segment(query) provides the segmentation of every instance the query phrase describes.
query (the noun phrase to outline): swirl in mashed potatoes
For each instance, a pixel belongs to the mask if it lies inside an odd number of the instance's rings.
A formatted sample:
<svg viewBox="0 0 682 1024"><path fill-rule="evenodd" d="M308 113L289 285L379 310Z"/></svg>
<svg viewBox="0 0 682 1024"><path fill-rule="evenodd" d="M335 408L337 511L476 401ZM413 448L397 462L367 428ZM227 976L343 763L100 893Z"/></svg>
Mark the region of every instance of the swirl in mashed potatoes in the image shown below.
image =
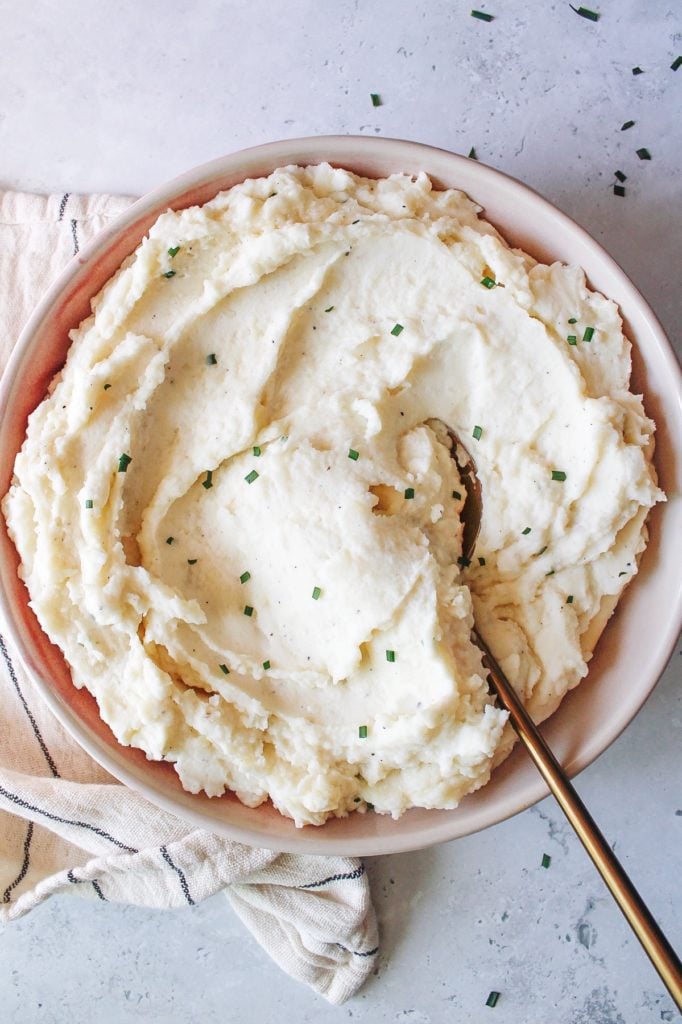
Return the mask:
<svg viewBox="0 0 682 1024"><path fill-rule="evenodd" d="M185 789L217 796L230 788L250 807L268 799L300 825L368 807L397 816L410 807L450 808L484 783L513 740L489 694L479 651L469 640L473 618L537 721L547 717L587 672L586 663L609 610L638 567L648 510L660 497L650 463L653 426L629 388L630 350L615 303L589 290L580 268L542 264L507 245L462 192L434 190L426 175L370 180L324 165L284 168L221 193L204 206L166 213L93 303L93 315L74 331L66 366L34 414L3 507L36 615L70 665L75 685L88 687L118 741L173 763ZM456 430L475 458L484 496L481 532L471 565L462 560L461 510L465 493L438 420Z"/></svg>

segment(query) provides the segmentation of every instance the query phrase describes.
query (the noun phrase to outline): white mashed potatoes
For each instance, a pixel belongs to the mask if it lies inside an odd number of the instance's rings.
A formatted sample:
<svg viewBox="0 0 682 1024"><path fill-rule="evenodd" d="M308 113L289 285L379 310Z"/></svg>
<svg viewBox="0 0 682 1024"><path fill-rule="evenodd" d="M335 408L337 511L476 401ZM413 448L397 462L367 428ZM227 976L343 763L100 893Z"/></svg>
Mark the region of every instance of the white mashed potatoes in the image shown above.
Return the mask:
<svg viewBox="0 0 682 1024"><path fill-rule="evenodd" d="M251 807L268 799L300 825L368 808L397 816L410 807L449 808L484 783L512 742L505 714L494 706L470 631L473 619L538 721L548 716L580 678L608 611L637 569L649 507L661 498L650 465L653 425L629 387L630 350L615 303L588 290L580 268L542 265L504 242L463 193L435 191L426 175L374 181L325 165L280 170L222 193L203 207L162 215L136 252L93 302L93 315L74 332L68 360L50 395L34 412L3 508L38 620L67 657L76 687L88 687L118 740L173 763L184 787L218 797L228 788ZM470 565L462 565L460 513L465 492L436 419L454 429L475 458L484 498L480 538Z"/></svg>

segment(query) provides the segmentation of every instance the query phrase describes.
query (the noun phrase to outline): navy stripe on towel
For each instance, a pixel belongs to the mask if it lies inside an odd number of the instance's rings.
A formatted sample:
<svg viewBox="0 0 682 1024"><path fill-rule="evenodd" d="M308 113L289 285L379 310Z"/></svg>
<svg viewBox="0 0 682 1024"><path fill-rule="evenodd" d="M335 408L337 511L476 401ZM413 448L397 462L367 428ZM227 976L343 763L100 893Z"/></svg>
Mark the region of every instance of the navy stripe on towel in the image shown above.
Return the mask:
<svg viewBox="0 0 682 1024"><path fill-rule="evenodd" d="M53 777L58 778L60 777L55 763L43 739L35 719L30 709L19 684L18 678L11 659L3 637L0 633L0 651L5 662L10 677L22 705L31 725L34 734Z"/></svg>
<svg viewBox="0 0 682 1024"><path fill-rule="evenodd" d="M33 833L34 824L31 820L28 825L23 847L23 860L21 868L17 876L13 882L8 885L3 894L3 903L9 903L11 898L11 892L19 885L26 875L29 867L30 859L30 849Z"/></svg>
<svg viewBox="0 0 682 1024"><path fill-rule="evenodd" d="M4 789L4 787L0 786L0 794L18 806L43 816L50 820L73 826L79 827L90 831L106 839L122 850L128 853L135 853L139 852L137 849L130 847L118 840L102 829L90 823L74 820L66 819L52 813L29 803L19 796Z"/></svg>
<svg viewBox="0 0 682 1024"><path fill-rule="evenodd" d="M357 879L363 876L365 872L364 864L361 864L358 868L351 872L332 875L315 882L298 886L296 888L305 889L312 889L319 888L337 881L346 880L352 880Z"/></svg>
<svg viewBox="0 0 682 1024"><path fill-rule="evenodd" d="M178 876L183 893L188 904L192 906L196 904L190 893L186 877L182 870L173 862L165 846L161 846L160 849L161 855L166 862Z"/></svg>

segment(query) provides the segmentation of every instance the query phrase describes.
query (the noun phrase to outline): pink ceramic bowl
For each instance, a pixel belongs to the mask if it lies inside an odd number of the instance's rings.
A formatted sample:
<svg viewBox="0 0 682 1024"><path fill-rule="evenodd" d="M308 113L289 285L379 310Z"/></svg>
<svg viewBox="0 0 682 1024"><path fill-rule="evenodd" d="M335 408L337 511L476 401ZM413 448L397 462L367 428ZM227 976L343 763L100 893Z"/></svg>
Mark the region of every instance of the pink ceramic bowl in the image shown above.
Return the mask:
<svg viewBox="0 0 682 1024"><path fill-rule="evenodd" d="M677 361L654 314L618 265L585 231L533 191L508 176L466 158L415 143L364 137L322 137L278 142L226 156L192 170L141 199L76 257L44 297L21 335L0 387L0 495L9 488L15 456L23 441L28 415L44 396L51 377L64 364L69 331L90 313L90 300L138 244L161 212L202 203L245 178L266 175L278 166L326 161L375 178L395 172L427 172L437 186L462 189L479 203L507 240L544 261L558 260L583 266L592 286L619 303L633 348L634 390L644 394L647 413L657 422L656 468L669 502L656 507L650 519L651 538L637 577L621 601L598 646L587 680L569 694L543 731L567 770L573 775L590 763L617 737L642 706L664 668L678 634L682 613L682 591L679 573L682 550L681 454L673 442L682 436L682 391ZM200 826L243 842L286 851L371 855L417 849L465 835L501 821L537 802L548 790L520 747L495 773L491 782L452 811L411 810L397 821L373 813L299 829L268 805L251 810L230 795L218 799L184 793L170 764L148 762L142 752L120 746L99 717L95 701L87 692L76 690L61 654L43 633L29 607L27 591L16 575L18 558L2 522L0 537L0 613L24 664L52 710L77 741L113 775L154 802Z"/></svg>

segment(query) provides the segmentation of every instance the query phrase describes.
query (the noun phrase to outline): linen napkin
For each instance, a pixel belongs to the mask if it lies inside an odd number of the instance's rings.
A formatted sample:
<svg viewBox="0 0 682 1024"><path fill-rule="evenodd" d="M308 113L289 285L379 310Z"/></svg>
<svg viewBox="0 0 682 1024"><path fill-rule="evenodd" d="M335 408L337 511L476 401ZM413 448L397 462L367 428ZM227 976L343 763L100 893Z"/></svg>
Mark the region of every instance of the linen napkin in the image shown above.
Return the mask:
<svg viewBox="0 0 682 1024"><path fill-rule="evenodd" d="M10 921L26 913L56 892L157 908L191 906L222 889L240 918L283 970L339 1005L356 992L373 968L377 952L377 926L363 863L355 859L282 854L245 846L191 826L116 781L75 743L48 710L4 637L0 638L0 920ZM81 246L133 201L125 197L60 195L46 196L0 191L0 371L4 368L18 334L44 289Z"/></svg>

